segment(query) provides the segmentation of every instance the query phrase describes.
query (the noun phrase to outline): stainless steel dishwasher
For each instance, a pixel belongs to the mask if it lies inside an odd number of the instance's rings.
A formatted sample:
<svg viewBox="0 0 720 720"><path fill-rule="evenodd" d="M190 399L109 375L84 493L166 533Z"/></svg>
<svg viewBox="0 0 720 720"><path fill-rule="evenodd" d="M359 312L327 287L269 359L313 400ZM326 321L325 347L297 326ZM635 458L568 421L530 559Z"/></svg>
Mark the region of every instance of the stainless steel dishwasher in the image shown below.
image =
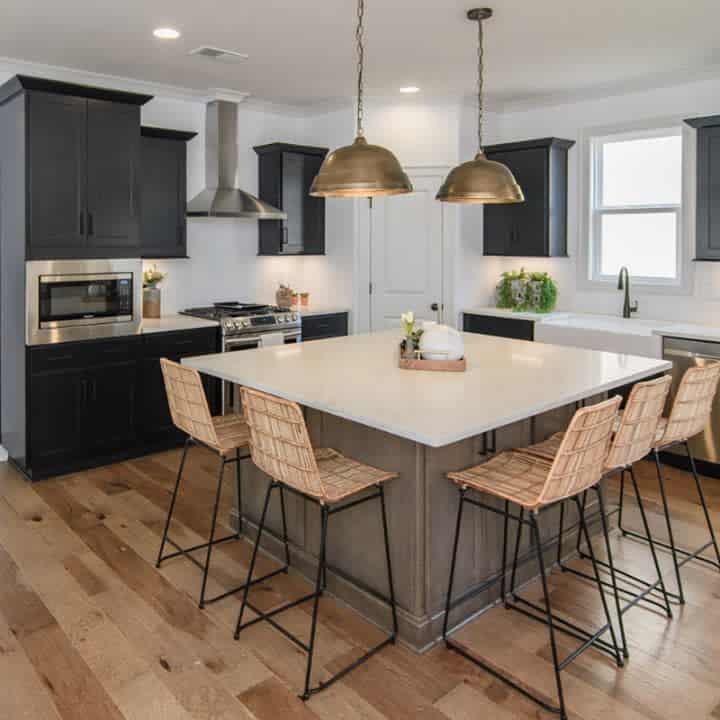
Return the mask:
<svg viewBox="0 0 720 720"><path fill-rule="evenodd" d="M663 357L673 363L671 395L673 399L680 381L685 371L691 367L700 366L720 360L720 342L712 342L665 337L663 345ZM714 401L710 422L703 433L694 437L690 441L691 450L696 459L715 464L720 463L720 392ZM679 454L685 454L680 446L670 451Z"/></svg>

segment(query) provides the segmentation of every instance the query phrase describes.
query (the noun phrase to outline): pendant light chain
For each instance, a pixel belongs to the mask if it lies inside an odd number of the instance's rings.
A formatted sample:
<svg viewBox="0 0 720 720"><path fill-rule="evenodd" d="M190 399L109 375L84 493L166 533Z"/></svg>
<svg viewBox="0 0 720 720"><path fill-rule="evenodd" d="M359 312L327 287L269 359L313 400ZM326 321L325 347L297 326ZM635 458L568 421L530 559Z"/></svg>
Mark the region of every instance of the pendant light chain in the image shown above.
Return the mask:
<svg viewBox="0 0 720 720"><path fill-rule="evenodd" d="M363 35L364 27L363 25L365 6L364 0L358 0L356 38L358 60L357 67L357 136L362 137L364 133L363 128L363 96L364 50Z"/></svg>
<svg viewBox="0 0 720 720"><path fill-rule="evenodd" d="M483 24L482 19L478 19L478 83L477 87L478 91L478 144L479 152L483 152L483 120L484 106L483 102L484 80L484 67Z"/></svg>

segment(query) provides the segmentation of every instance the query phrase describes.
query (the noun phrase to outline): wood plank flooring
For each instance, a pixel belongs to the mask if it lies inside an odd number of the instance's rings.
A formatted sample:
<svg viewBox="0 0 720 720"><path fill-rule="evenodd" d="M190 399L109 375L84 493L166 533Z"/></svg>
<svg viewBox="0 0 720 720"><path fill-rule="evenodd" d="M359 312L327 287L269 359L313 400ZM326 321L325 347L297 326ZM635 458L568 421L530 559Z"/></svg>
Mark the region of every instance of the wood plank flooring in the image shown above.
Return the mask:
<svg viewBox="0 0 720 720"><path fill-rule="evenodd" d="M153 567L179 456L173 451L30 485L8 465L0 467L0 720L290 720L529 719L554 717L440 645L421 657L400 646L390 647L325 692L304 703L296 697L303 681L305 654L265 623L251 627L236 643L231 636L239 604L233 597L200 611L196 604L201 575L195 566L182 559L168 561L160 571ZM631 658L621 671L605 655L588 650L562 674L572 718L588 720L612 717L630 720L720 720L720 641L716 626L720 619L720 573L693 563L684 570L688 603L670 620L656 612L636 608L625 615ZM497 607L461 629L455 637L469 649L550 698L554 689L546 627ZM327 675L380 639L379 631L341 603L323 597L316 658L317 679ZM187 465L187 481L179 498L172 535L185 544L202 542L208 531L216 468L214 455L194 448ZM595 588L555 569L549 581L555 609L573 621L599 623L601 608ZM667 469L679 541L696 546L705 542L703 519L689 474ZM217 547L209 593L232 587L244 578L252 547L240 541ZM265 609L308 592L308 582L294 573L278 576L252 592L256 603ZM615 561L624 568L650 576L653 570L645 546L614 536ZM662 536L663 527L653 469L647 464L639 473L653 528ZM283 615L286 627L304 636L309 626L310 602ZM715 523L720 527L720 481L707 479L706 490ZM221 517L228 517L232 483L227 481ZM675 588L667 554L661 554L669 584ZM539 598L538 581L523 590L528 598ZM275 567L271 558L260 557L260 573ZM640 526L632 502L627 515L630 526ZM560 650L568 653L574 645L561 635Z"/></svg>

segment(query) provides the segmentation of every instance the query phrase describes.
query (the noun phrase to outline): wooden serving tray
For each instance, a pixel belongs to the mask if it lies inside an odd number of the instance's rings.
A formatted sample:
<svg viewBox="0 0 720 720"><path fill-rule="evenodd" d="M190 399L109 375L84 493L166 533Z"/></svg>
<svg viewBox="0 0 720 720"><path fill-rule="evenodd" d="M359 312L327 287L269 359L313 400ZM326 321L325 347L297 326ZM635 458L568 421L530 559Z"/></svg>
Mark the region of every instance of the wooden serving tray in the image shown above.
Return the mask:
<svg viewBox="0 0 720 720"><path fill-rule="evenodd" d="M465 358L457 360L429 360L416 358L410 359L400 356L399 361L399 365L400 369L431 371L460 372L466 371L467 365Z"/></svg>

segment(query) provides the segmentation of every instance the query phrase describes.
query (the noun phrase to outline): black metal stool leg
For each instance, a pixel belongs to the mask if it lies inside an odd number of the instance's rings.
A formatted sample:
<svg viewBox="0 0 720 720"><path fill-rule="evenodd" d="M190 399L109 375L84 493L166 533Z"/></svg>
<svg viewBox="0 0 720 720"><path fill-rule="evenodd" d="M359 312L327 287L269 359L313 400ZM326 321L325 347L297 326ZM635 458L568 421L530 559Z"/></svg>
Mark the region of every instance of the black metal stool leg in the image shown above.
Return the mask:
<svg viewBox="0 0 720 720"><path fill-rule="evenodd" d="M202 610L205 606L205 596L214 540L217 521L217 517L221 496L226 462L225 458L221 455L219 465L218 478L217 487L211 520L211 526L207 548L200 595L199 606Z"/></svg>
<svg viewBox="0 0 720 720"><path fill-rule="evenodd" d="M464 488L459 488L459 501L456 526L450 570L448 590L446 598L446 602L445 615L443 625L443 638L447 640L447 635L451 605L451 598L454 578L461 526L464 501L466 492Z"/></svg>
<svg viewBox="0 0 720 720"><path fill-rule="evenodd" d="M678 591L679 604L684 604L685 600L677 551L674 538L669 508L664 485L664 481L659 453L657 450L653 450L654 457L665 518L669 541L670 548L673 560Z"/></svg>
<svg viewBox="0 0 720 720"><path fill-rule="evenodd" d="M178 493L180 483L186 459L191 441L192 440L188 437L185 442L183 451L170 504L167 515L161 543L156 564L156 567L159 568L163 559L163 554L167 539L169 529Z"/></svg>
<svg viewBox="0 0 720 720"><path fill-rule="evenodd" d="M567 714L565 710L565 704L562 683L560 672L560 667L549 593L542 551L542 547L536 513L530 513L532 542L535 548L539 571L542 585L546 615L546 621L549 631L552 657L559 703L559 712L561 720L567 720Z"/></svg>
<svg viewBox="0 0 720 720"><path fill-rule="evenodd" d="M237 539L241 539L243 527L243 513L242 490L242 481L241 462L240 451L238 447L236 450L236 499L238 516L237 523L237 531L236 535Z"/></svg>
<svg viewBox="0 0 720 720"><path fill-rule="evenodd" d="M326 550L328 519L328 511L327 506L321 505L321 534L318 565L314 598L313 603L313 609L309 641L309 645L305 681L305 687L302 699L307 700L311 694L311 680L317 625L317 620L319 604L319 600L322 593L323 572L326 560Z"/></svg>
<svg viewBox="0 0 720 720"><path fill-rule="evenodd" d="M283 538L285 557L285 565L289 568L290 562L290 554L288 538L285 504L284 488L281 484L279 487L281 510L281 516L283 532Z"/></svg>
<svg viewBox="0 0 720 720"><path fill-rule="evenodd" d="M393 626L392 641L394 644L398 631L398 622L391 559L390 552L388 527L385 500L384 486L381 484L379 489L384 537L386 561L388 574L389 595L390 599Z"/></svg>
<svg viewBox="0 0 720 720"><path fill-rule="evenodd" d="M598 500L601 523L606 549L608 567L610 572L611 584L614 596L619 625L622 647L622 652L625 658L629 658L629 652L618 586L617 580L610 542L609 531L606 514L606 507L601 486L598 484L593 488L597 494ZM600 591L603 592L601 586Z"/></svg>
<svg viewBox="0 0 720 720"><path fill-rule="evenodd" d="M525 509L521 507L519 515L519 519L515 545L514 552L513 566L512 568L510 586L510 595L515 598L516 575L520 544L521 544L523 524Z"/></svg>
<svg viewBox="0 0 720 720"><path fill-rule="evenodd" d="M239 638L244 612L248 602L248 596L250 587L252 583L252 575L254 571L256 560L267 513L271 493L275 486L275 482L270 482L266 494L256 539L254 546L247 578L243 591L243 597L239 613L234 636L236 640Z"/></svg>
<svg viewBox="0 0 720 720"><path fill-rule="evenodd" d="M605 594L603 590L602 581L591 540L585 520L585 513L580 501L576 496L575 500L580 518L580 529L585 538L588 549L589 557L593 568L593 572L600 596L608 627L610 633L618 667L622 667L624 664L622 653L618 645L614 627L607 602Z"/></svg>
<svg viewBox="0 0 720 720"><path fill-rule="evenodd" d="M562 572L564 572L565 568L562 562L562 551L564 528L565 501L560 501L559 526L557 550L556 562Z"/></svg>
<svg viewBox="0 0 720 720"><path fill-rule="evenodd" d="M501 600L504 604L506 596L506 577L507 557L508 541L509 519L509 501L505 500L504 504L503 537L501 571Z"/></svg>
<svg viewBox="0 0 720 720"><path fill-rule="evenodd" d="M618 510L618 527L623 535L625 535L625 531L622 524L623 516L624 499L625 483L625 475L626 471L624 468L621 472L620 481L619 495Z"/></svg>
<svg viewBox="0 0 720 720"><path fill-rule="evenodd" d="M688 441L685 441L686 452L690 461L692 471L703 510L711 540L716 556L719 568L720 570L720 551L708 509L706 500L700 478L696 467L695 460L690 448Z"/></svg>
<svg viewBox="0 0 720 720"><path fill-rule="evenodd" d="M659 585L664 599L667 616L672 619L673 615L671 608L670 601L666 588L655 545L645 511L644 506L634 472L634 468L630 467L630 474L645 533L647 537L653 562L658 576Z"/></svg>
<svg viewBox="0 0 720 720"><path fill-rule="evenodd" d="M583 553L581 547L582 531L581 533L580 528L578 528L578 533L576 543L576 550L579 555L583 557ZM583 518L587 504L587 491L584 491L582 495L582 512Z"/></svg>

